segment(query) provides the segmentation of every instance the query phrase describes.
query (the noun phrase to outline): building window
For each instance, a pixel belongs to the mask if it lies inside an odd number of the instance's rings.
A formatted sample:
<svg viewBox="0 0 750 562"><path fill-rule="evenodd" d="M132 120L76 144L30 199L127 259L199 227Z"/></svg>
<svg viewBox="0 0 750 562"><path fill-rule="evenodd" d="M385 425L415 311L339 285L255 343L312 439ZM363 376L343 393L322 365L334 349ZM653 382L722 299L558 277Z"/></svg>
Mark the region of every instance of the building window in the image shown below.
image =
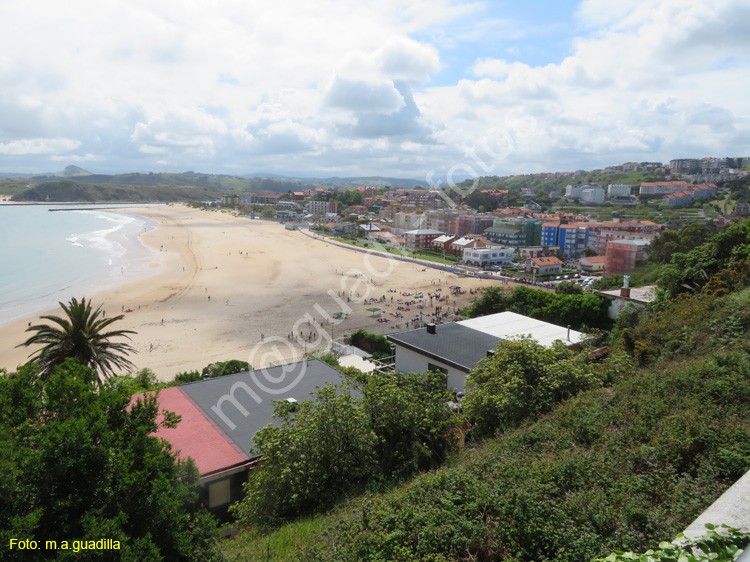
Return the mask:
<svg viewBox="0 0 750 562"><path fill-rule="evenodd" d="M428 371L438 372L446 374L448 374L448 372L446 368L438 366L428 362Z"/></svg>
<svg viewBox="0 0 750 562"><path fill-rule="evenodd" d="M221 506L230 503L230 482L228 478L214 483L209 484L209 509Z"/></svg>

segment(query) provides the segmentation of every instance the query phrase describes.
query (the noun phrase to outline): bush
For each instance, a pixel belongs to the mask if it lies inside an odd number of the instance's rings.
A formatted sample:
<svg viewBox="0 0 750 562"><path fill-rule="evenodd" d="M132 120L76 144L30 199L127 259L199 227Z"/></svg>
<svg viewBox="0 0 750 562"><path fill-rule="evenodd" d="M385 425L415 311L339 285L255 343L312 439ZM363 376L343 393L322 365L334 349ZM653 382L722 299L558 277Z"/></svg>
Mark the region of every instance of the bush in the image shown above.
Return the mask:
<svg viewBox="0 0 750 562"><path fill-rule="evenodd" d="M228 360L230 361L212 363L206 366L202 371L202 375L208 375L208 378L214 378L237 373L243 370L246 371L252 370L252 366L250 366L248 362L237 360Z"/></svg>
<svg viewBox="0 0 750 562"><path fill-rule="evenodd" d="M390 343L385 336L373 334L361 329L359 329L351 334L350 339L351 344L369 353L383 353L387 356L393 355L392 348Z"/></svg>

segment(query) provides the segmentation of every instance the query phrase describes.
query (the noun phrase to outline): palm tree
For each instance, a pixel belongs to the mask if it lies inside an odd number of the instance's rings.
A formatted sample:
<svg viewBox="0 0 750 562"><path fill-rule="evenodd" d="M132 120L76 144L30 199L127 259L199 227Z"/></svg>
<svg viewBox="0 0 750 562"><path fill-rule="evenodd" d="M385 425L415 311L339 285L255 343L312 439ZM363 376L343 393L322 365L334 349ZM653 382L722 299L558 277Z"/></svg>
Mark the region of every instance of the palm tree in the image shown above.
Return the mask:
<svg viewBox="0 0 750 562"><path fill-rule="evenodd" d="M133 364L123 356L137 351L127 343L111 342L111 338L122 337L131 339L128 334L135 334L133 330L104 331L113 323L122 319L123 315L104 319L101 310L101 305L92 311L91 303L84 298L79 302L73 297L68 304L59 303L67 317L51 316L41 316L45 320L49 320L54 325L42 324L29 326L25 332L37 332L18 347L41 344L45 345L29 357L30 361L36 362L41 369L43 378L47 378L55 368L68 358L76 359L80 364L96 369L100 382L114 375L115 369L134 368Z"/></svg>

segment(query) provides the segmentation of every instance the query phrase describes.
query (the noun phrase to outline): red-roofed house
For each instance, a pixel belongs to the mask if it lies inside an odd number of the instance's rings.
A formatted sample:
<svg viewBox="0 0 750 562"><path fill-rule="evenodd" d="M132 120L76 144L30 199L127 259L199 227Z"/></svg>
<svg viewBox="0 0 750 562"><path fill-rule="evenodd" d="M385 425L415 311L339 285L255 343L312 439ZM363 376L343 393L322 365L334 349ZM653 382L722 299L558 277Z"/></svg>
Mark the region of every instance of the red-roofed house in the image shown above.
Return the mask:
<svg viewBox="0 0 750 562"><path fill-rule="evenodd" d="M329 384L340 384L345 376L317 358L296 363L198 381L164 389L158 392L159 409L176 413L182 418L175 428L160 428L155 435L168 441L180 459L192 458L198 469L202 486L198 500L212 511L224 512L229 504L242 498L243 486L260 457L254 449L254 434L270 423L279 423L273 416L273 400L305 401L319 387Z"/></svg>
<svg viewBox="0 0 750 562"><path fill-rule="evenodd" d="M537 275L553 274L561 272L563 262L555 257L539 257L537 258L528 258L525 262L525 272Z"/></svg>
<svg viewBox="0 0 750 562"><path fill-rule="evenodd" d="M579 262L582 270L591 273L603 271L606 261L606 256L592 256L590 257L584 257L580 258Z"/></svg>

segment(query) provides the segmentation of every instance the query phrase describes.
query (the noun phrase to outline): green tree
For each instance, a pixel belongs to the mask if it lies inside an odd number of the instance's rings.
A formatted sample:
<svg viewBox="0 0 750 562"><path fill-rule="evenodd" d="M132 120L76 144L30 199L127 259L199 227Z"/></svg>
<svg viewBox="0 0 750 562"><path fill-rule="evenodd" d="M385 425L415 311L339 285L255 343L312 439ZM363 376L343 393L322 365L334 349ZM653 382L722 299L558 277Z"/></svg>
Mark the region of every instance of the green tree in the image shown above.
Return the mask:
<svg viewBox="0 0 750 562"><path fill-rule="evenodd" d="M203 369L201 374L209 378L214 378L234 374L243 371L248 371L252 370L252 366L247 362L235 359L235 360L222 361L209 364L205 367Z"/></svg>
<svg viewBox="0 0 750 562"><path fill-rule="evenodd" d="M268 425L254 435L254 453L262 456L260 467L245 486L246 498L231 508L240 521L261 527L277 524L285 518L315 511L332 506L338 499L358 489L374 476L377 465L374 450L378 439L371 429L366 413L351 394L349 387L326 386L318 390L314 400L308 400L297 406L283 401L276 401L274 415L282 421L280 426Z"/></svg>
<svg viewBox="0 0 750 562"><path fill-rule="evenodd" d="M474 436L487 436L516 427L528 416L547 412L557 403L573 396L580 391L601 386L605 378L588 363L588 354L572 351L559 341L551 348L544 347L530 338L526 337L516 340L499 342L492 356L481 360L475 369L471 371L467 380L467 393L463 401L464 412L474 425L472 432Z"/></svg>
<svg viewBox="0 0 750 562"><path fill-rule="evenodd" d="M574 281L563 281L565 282L558 283L555 287L555 293L558 294L579 295L583 295L583 290L582 286Z"/></svg>
<svg viewBox="0 0 750 562"><path fill-rule="evenodd" d="M131 369L135 366L124 357L136 351L127 343L110 341L116 338L123 337L129 339L135 332L131 330L119 330L107 331L112 324L122 319L123 315L105 318L100 305L94 311L90 302L83 298L79 301L73 297L68 304L59 303L65 313L65 317L50 315L41 317L53 324L39 324L28 327L26 331L36 333L17 347L42 344L44 346L30 356L30 361L35 362L40 366L43 378L47 376L67 359L71 357L82 365L95 369L100 382L114 375L116 369Z"/></svg>
<svg viewBox="0 0 750 562"><path fill-rule="evenodd" d="M450 450L453 441L448 437L460 423L456 414L447 404L454 397L446 390L446 376L442 373L394 373L386 376L374 374L367 376L363 389L362 406L368 417L371 429L377 437L375 454L379 467L379 477L388 479L401 477L442 464Z"/></svg>
<svg viewBox="0 0 750 562"><path fill-rule="evenodd" d="M110 538L121 543L118 559L148 562L166 560L212 560L215 546L215 520L204 513L194 513L199 475L192 461L178 461L167 443L152 435L159 427L174 427L180 419L172 413L160 412L154 394L133 402L128 393L108 383L95 387L96 372L68 359L43 378L36 364L20 367L17 373L0 375L0 491L0 539L6 547L3 560L78 560L83 554L70 551L9 551L9 539L22 537L34 540L95 540Z"/></svg>

